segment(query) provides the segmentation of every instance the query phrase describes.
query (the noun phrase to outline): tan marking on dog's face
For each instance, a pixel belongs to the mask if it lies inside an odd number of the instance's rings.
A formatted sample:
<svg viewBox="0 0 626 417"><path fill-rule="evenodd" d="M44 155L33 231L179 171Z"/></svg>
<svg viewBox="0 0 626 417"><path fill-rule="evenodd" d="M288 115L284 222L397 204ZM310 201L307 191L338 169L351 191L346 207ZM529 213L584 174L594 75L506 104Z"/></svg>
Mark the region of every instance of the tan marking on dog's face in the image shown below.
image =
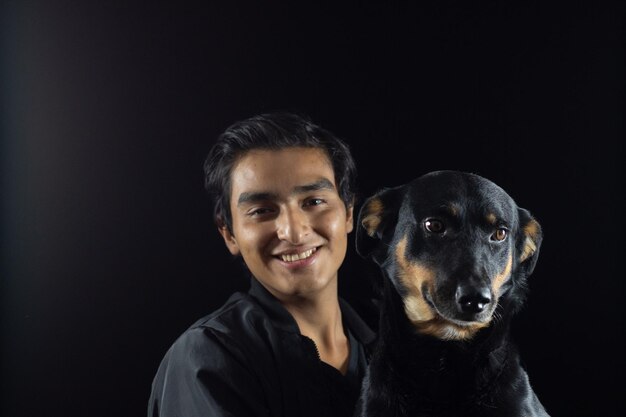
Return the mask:
<svg viewBox="0 0 626 417"><path fill-rule="evenodd" d="M403 298L405 314L419 333L432 336L444 340L464 340L472 338L478 330L489 325L489 322L483 323L471 323L461 326L447 320L434 311L424 297L421 289L425 286L432 295L434 290L435 271L425 266L409 262L406 258L405 253L408 240L406 236L396 245L395 255L398 268L398 279L408 293Z"/></svg>
<svg viewBox="0 0 626 417"><path fill-rule="evenodd" d="M366 213L361 222L362 225L365 229L370 237L374 237L382 218L381 214L382 214L384 207L382 202L379 198L374 198L368 202L368 203L365 207Z"/></svg>
<svg viewBox="0 0 626 417"><path fill-rule="evenodd" d="M432 336L442 340L468 340L474 337L479 330L489 325L489 323L471 323L464 326L460 326L446 320L438 316L434 319L430 321L417 326L420 333Z"/></svg>
<svg viewBox="0 0 626 417"><path fill-rule="evenodd" d="M433 319L435 315L423 296L421 289L425 283L429 287L433 287L435 272L424 266L408 262L405 255L408 238L406 236L397 244L395 254L397 263L399 267L399 279L404 288L407 290L407 294L403 300L407 315L412 322L421 322Z"/></svg>
<svg viewBox="0 0 626 417"><path fill-rule="evenodd" d="M449 203L446 207L447 210L452 216L457 217L459 214L461 210L461 209L460 205L453 203Z"/></svg>
<svg viewBox="0 0 626 417"><path fill-rule="evenodd" d="M488 213L485 217L486 220L489 224L494 225L496 224L497 219L496 215L492 213Z"/></svg>
<svg viewBox="0 0 626 417"><path fill-rule="evenodd" d="M525 237L524 247L520 256L520 262L522 262L532 255L537 249L536 243L535 242L539 233L540 227L538 223L533 219L526 224L523 229L523 233L525 234L526 238Z"/></svg>
<svg viewBox="0 0 626 417"><path fill-rule="evenodd" d="M508 257L507 263L503 271L494 277L492 284L492 291L495 295L497 299L493 301L496 302L499 297L500 293L500 289L505 282L507 281L510 276L512 268L512 262L513 258L510 253Z"/></svg>

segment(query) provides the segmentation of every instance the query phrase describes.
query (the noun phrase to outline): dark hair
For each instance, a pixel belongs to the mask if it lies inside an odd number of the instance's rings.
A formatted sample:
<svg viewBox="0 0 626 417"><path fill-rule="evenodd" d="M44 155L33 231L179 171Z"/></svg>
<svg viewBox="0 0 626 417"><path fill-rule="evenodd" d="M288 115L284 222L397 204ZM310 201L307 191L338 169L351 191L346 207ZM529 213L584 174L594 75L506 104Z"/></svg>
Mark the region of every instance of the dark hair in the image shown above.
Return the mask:
<svg viewBox="0 0 626 417"><path fill-rule="evenodd" d="M255 149L279 150L284 148L297 147L318 148L324 150L332 164L339 195L347 208L354 205L356 168L348 145L328 131L314 124L308 117L291 113L271 113L258 115L235 123L223 132L212 147L204 163L205 187L212 198L214 206L214 220L219 227L226 226L232 233L232 216L230 211L231 171L235 162L248 151Z"/></svg>

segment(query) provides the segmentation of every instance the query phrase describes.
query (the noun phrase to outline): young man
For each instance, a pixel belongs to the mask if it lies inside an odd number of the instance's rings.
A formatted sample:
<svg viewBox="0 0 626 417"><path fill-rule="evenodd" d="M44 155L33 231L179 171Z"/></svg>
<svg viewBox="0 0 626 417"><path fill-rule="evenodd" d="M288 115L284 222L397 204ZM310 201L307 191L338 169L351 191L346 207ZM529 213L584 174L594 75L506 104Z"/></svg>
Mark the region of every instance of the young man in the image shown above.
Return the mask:
<svg viewBox="0 0 626 417"><path fill-rule="evenodd" d="M374 334L345 301L338 297L338 270L346 255L347 237L353 227L355 165L347 146L332 134L304 118L291 114L265 114L233 124L218 139L205 162L206 188L214 198L215 221L229 251L236 256L241 256L252 276L249 293L236 293L218 310L192 325L173 345L163 359L153 383L148 412L149 417L244 416L344 417L353 415Z"/></svg>

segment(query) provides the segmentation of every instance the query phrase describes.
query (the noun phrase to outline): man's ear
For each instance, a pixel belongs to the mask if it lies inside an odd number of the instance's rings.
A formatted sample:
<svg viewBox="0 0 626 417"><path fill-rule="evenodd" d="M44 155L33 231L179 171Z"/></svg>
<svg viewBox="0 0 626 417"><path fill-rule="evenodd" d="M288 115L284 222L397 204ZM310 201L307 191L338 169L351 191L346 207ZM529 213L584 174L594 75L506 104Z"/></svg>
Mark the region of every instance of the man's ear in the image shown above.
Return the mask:
<svg viewBox="0 0 626 417"><path fill-rule="evenodd" d="M226 245L228 249L232 255L237 256L240 254L240 250L238 246L237 242L234 236L230 231L226 225L221 225L223 226L218 226L218 230L223 238Z"/></svg>
<svg viewBox="0 0 626 417"><path fill-rule="evenodd" d="M346 207L346 227L347 233L351 233L353 231L354 225L353 213L354 211L354 203L353 203Z"/></svg>

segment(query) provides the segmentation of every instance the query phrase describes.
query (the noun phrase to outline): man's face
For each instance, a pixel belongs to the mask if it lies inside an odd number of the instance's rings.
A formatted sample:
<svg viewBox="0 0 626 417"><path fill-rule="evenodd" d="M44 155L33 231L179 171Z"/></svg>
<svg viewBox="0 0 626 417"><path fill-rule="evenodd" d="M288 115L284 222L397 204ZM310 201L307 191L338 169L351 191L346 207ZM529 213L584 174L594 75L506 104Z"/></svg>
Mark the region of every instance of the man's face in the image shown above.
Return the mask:
<svg viewBox="0 0 626 417"><path fill-rule="evenodd" d="M251 273L278 299L285 302L302 297L310 298L328 291L336 292L337 272L345 257L347 245L347 234L352 231L352 206L347 210L337 191L332 165L323 150L312 148L287 148L280 150L252 150L243 155L234 165L231 174L231 190L230 205L232 216L232 235L225 227L220 230L231 253L235 255L241 254Z"/></svg>

